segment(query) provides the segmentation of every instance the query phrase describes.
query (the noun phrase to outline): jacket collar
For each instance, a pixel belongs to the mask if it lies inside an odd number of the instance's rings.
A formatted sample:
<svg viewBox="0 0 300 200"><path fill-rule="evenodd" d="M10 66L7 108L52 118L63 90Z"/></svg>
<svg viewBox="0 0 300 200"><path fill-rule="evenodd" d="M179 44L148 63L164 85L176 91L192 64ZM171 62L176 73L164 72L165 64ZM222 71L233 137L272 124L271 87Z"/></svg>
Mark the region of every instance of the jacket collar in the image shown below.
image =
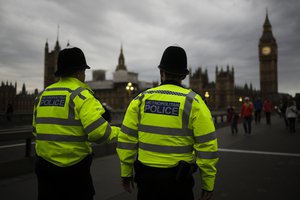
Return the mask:
<svg viewBox="0 0 300 200"><path fill-rule="evenodd" d="M166 80L162 82L161 85L172 84L172 85L176 85L182 87L183 87L181 84L176 81L172 80Z"/></svg>
<svg viewBox="0 0 300 200"><path fill-rule="evenodd" d="M76 78L72 77L62 77L64 78L60 78L60 81L69 81L75 83L81 87L88 90L93 93L94 93L92 89L87 85Z"/></svg>

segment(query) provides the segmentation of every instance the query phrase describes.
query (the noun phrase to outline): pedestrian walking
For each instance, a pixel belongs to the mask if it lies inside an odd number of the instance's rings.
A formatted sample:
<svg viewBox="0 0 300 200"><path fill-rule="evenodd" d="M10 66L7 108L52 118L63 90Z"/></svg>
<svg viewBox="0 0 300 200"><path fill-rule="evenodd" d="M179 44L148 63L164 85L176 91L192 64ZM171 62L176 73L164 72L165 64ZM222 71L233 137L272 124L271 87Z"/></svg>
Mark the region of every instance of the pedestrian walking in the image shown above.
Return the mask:
<svg viewBox="0 0 300 200"><path fill-rule="evenodd" d="M280 116L283 118L286 128L288 128L288 120L286 116L287 102L289 101L285 98L283 98L280 103L279 106Z"/></svg>
<svg viewBox="0 0 300 200"><path fill-rule="evenodd" d="M161 82L159 86L147 90L141 93L132 100L126 112L118 139L117 150L121 164L121 176L124 189L130 193L133 189L133 179L137 186L138 192L137 194L138 200L160 200L164 199L181 200L194 200L193 190L194 182L192 174L199 166L202 186L202 200L212 199L216 174L216 164L218 160L217 152L218 150L214 124L209 110L201 97L190 89L184 88L181 83L189 73L187 69L187 57L184 49L177 46L171 46L166 48L163 54L159 65Z"/></svg>
<svg viewBox="0 0 300 200"><path fill-rule="evenodd" d="M263 105L261 99L258 97L257 97L254 102L254 114L255 124L260 124L261 118L261 113Z"/></svg>
<svg viewBox="0 0 300 200"><path fill-rule="evenodd" d="M232 106L228 106L227 109L227 117L226 115L227 123L231 124L230 123L232 118L233 112L233 107Z"/></svg>
<svg viewBox="0 0 300 200"><path fill-rule="evenodd" d="M293 100L289 100L287 109L286 110L286 116L288 120L289 129L290 133L295 133L296 131L295 125L296 119L299 113L298 109L297 111L296 102Z"/></svg>
<svg viewBox="0 0 300 200"><path fill-rule="evenodd" d="M249 97L245 97L244 100L245 100L242 106L240 114L242 119L243 119L243 124L244 130L246 134L251 134L252 128L251 126L252 122L253 109L254 109L253 103L251 102Z"/></svg>
<svg viewBox="0 0 300 200"><path fill-rule="evenodd" d="M238 124L240 116L239 115L236 111L235 107L232 107L232 116L230 122L232 135L233 135L238 133Z"/></svg>
<svg viewBox="0 0 300 200"><path fill-rule="evenodd" d="M13 109L13 105L9 103L7 107L6 114L7 121L10 121L8 122L12 121L12 118L14 110Z"/></svg>
<svg viewBox="0 0 300 200"><path fill-rule="evenodd" d="M111 126L102 116L105 110L99 101L93 95L93 91L84 83L85 79L85 70L90 68L86 62L84 54L81 49L75 47L65 49L60 52L58 56L56 76L60 77L59 81L49 86L36 97L33 118L33 134L36 140L35 151L36 149L36 159L35 170L38 181L38 200L64 200L69 199L88 200L92 200L95 193L92 178L90 172L90 168L92 161L92 151L91 142L95 142L100 144L111 140L117 136L120 128Z"/></svg>
<svg viewBox="0 0 300 200"><path fill-rule="evenodd" d="M264 101L263 106L263 111L265 112L266 120L266 124L269 125L271 124L271 114L273 110L273 105L272 101L268 98Z"/></svg>

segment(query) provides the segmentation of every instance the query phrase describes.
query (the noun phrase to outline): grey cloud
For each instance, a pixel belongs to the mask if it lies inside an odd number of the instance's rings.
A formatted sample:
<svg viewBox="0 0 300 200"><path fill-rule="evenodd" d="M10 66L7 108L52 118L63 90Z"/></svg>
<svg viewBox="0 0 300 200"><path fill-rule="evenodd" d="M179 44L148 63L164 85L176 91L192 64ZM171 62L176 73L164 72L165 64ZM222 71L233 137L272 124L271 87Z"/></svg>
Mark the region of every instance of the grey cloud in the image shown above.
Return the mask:
<svg viewBox="0 0 300 200"><path fill-rule="evenodd" d="M145 1L133 0L127 1L117 0L83 1L77 0L69 1L47 0L35 1L29 0L25 2L0 0L0 23L1 27L0 38L0 60L1 80L16 80L20 86L24 81L29 89L42 88L43 82L43 53L46 40L47 38L51 49L55 46L57 25L60 25L59 36L59 42L63 49L69 40L72 46L79 46L84 50L89 64L94 69L107 69L107 78L111 76L117 64L121 44L123 44L126 64L129 70L139 73L140 80L155 81L159 80L158 73L153 73L156 69L163 51L167 46L177 43L185 48L188 54L189 66L194 69L200 66L208 69L210 80L214 80L215 66L235 66L236 83L240 85L251 82L255 87L259 88L258 42L262 32L262 27L265 17L265 9L268 8L269 16L278 45L279 56L278 61L279 91L296 91L295 86L300 87L298 81L300 56L300 37L298 33L300 29L299 1L293 0L266 0L262 1L250 0L201 0L185 1L175 0ZM92 78L90 72L87 78Z"/></svg>

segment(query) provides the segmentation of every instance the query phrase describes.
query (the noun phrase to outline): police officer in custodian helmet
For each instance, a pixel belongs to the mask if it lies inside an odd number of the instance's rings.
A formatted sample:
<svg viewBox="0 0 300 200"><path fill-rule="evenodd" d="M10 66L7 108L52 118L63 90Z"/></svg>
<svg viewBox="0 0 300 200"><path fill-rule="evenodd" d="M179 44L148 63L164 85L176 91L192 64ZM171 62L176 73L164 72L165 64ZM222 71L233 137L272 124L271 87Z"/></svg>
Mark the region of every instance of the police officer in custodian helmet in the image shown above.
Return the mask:
<svg viewBox="0 0 300 200"><path fill-rule="evenodd" d="M35 169L38 180L38 200L59 199L64 200L69 199L92 200L95 193L90 171L92 159L92 151L91 142L102 143L107 142L116 137L119 131L119 127L112 127L102 116L105 111L102 105L93 95L93 91L84 83L85 79L85 70L91 68L87 65L85 57L81 49L75 47L64 49L59 53L57 65L58 68L54 75L61 77L59 81L49 86L37 96L34 108L33 121L33 133L36 139L36 152L37 156Z"/></svg>
<svg viewBox="0 0 300 200"><path fill-rule="evenodd" d="M202 186L202 199L211 199L213 193L216 174L216 164L218 160L217 150L218 151L216 134L211 114L201 97L190 89L184 88L181 83L189 73L187 69L187 57L184 49L177 46L170 46L164 51L159 65L161 81L161 85L147 90L141 93L132 100L126 112L118 138L117 150L121 164L121 175L123 186L126 191L131 192L134 186L133 181L137 184L139 200L194 200L193 192L194 180L192 175L199 167Z"/></svg>

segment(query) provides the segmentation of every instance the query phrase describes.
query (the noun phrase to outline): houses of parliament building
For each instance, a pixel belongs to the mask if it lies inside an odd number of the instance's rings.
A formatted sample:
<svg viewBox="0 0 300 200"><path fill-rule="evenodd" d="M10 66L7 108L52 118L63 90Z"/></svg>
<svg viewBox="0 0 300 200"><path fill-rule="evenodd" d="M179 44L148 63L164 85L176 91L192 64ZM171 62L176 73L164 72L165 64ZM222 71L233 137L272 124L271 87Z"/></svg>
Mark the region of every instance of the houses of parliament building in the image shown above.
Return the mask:
<svg viewBox="0 0 300 200"><path fill-rule="evenodd" d="M189 83L189 87L202 96L206 101L211 109L224 109L230 105L239 107L243 98L247 96L253 99L257 97L262 98L275 98L278 94L277 59L278 58L277 43L272 31L272 27L268 17L268 13L266 13L262 35L259 40L258 45L259 72L260 78L260 90L254 89L251 83L240 86L235 85L235 70L233 66L219 67L215 66L215 81L209 81L207 70L200 67L193 71L190 68ZM129 102L135 95L148 88L158 85L158 83L152 83L138 80L138 73L128 71L125 61L125 57L123 51L123 47L121 46L117 64L114 71L112 80L107 80L105 76L105 70L92 70L92 80L85 83L94 91L94 95L103 103L105 103L115 110L125 110ZM38 93L32 94L27 94L24 83L21 94L16 94L16 85L1 82L0 90L1 102L0 107L1 111L5 110L8 104L13 104L16 109L27 111L31 111L33 106L34 96ZM53 50L49 50L48 41L46 42L44 52L44 88L57 81L57 77L53 76L56 70L57 58L61 48L57 39ZM22 106L21 102L26 100L27 104Z"/></svg>

